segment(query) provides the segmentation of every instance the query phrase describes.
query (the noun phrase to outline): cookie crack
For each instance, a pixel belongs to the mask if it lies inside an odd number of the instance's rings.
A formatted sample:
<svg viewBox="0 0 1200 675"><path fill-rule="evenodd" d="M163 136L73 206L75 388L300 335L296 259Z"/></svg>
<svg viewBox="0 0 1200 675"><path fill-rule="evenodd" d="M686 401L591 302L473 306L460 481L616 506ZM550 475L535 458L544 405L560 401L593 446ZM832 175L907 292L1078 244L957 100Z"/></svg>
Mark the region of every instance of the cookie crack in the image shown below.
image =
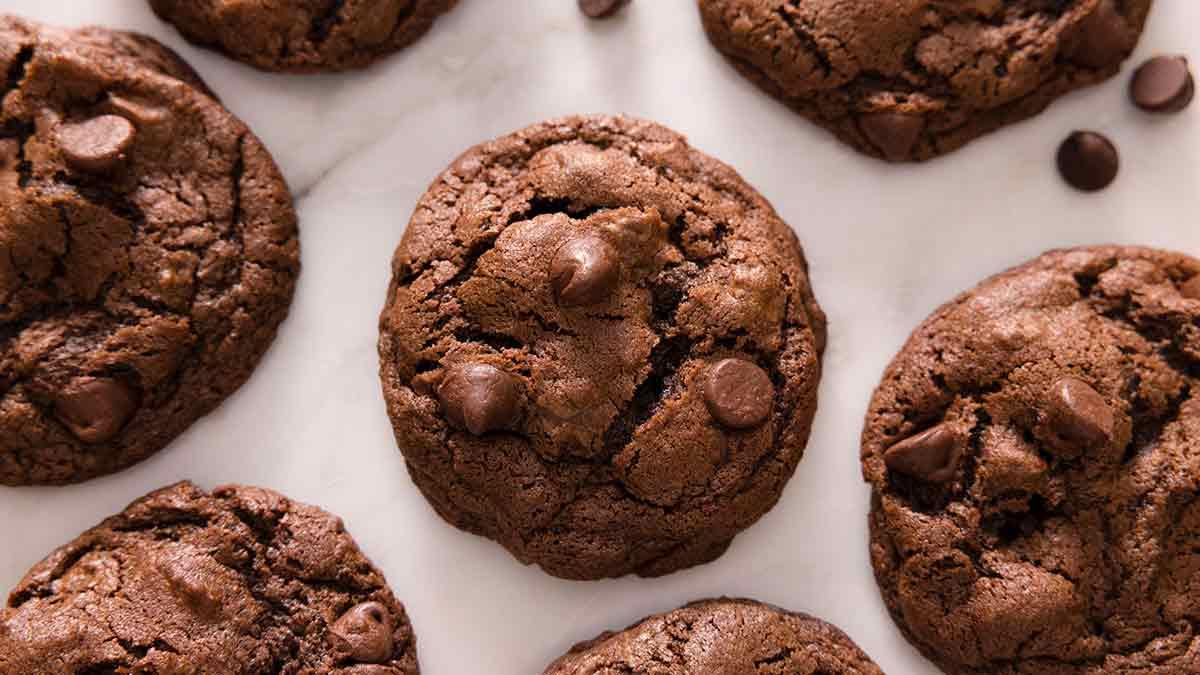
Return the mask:
<svg viewBox="0 0 1200 675"><path fill-rule="evenodd" d="M319 45L327 39L336 25L340 24L342 20L340 14L345 4L345 0L330 0L324 10L313 15L308 33L308 40L315 45Z"/></svg>

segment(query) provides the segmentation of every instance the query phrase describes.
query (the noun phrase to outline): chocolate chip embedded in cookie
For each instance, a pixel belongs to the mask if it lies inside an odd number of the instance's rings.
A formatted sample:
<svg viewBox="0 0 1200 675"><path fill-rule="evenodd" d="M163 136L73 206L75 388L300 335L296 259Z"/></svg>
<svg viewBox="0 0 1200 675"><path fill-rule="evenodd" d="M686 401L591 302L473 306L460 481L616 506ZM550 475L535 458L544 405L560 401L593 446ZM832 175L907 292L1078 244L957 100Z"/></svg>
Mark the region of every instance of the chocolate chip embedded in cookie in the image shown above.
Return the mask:
<svg viewBox="0 0 1200 675"><path fill-rule="evenodd" d="M12 592L0 613L0 672L17 674L84 673L219 673L241 675L275 672L345 675L415 675L419 672L413 631L406 614L379 571L365 557L337 517L261 488L227 485L208 494L187 482L149 494L54 552L30 570Z"/></svg>
<svg viewBox="0 0 1200 675"><path fill-rule="evenodd" d="M717 421L729 428L743 429L756 427L768 418L774 403L774 389L768 374L757 365L740 358L728 358L713 364L704 377L703 392L708 410Z"/></svg>
<svg viewBox="0 0 1200 675"><path fill-rule="evenodd" d="M1111 78L1134 48L1151 7L1151 0L963 0L952 2L896 2L892 0L699 0L702 21L712 43L751 81L859 151L894 162L926 160L954 150L985 133L1035 115L1064 93Z"/></svg>
<svg viewBox="0 0 1200 675"><path fill-rule="evenodd" d="M0 70L9 74L0 114L0 298L0 485L69 483L116 471L157 452L241 385L269 345L288 310L299 265L296 220L286 183L260 141L212 98L191 69L166 48L145 37L100 29L62 30L0 16Z"/></svg>
<svg viewBox="0 0 1200 675"><path fill-rule="evenodd" d="M659 575L712 560L775 503L803 453L815 408L826 322L813 296L801 246L768 204L731 169L691 148L684 138L658 125L622 117L572 117L539 124L468 150L433 185L418 205L394 257L392 281L380 320L381 380L395 434L414 481L442 517L460 528L495 539L520 559L561 577L587 579L628 574Z"/></svg>
<svg viewBox="0 0 1200 675"><path fill-rule="evenodd" d="M871 559L887 607L907 638L947 673L1065 674L1200 673L1200 638L1197 634L1200 524L1200 305L1200 261L1182 254L1137 247L1106 246L1055 251L987 280L943 306L918 327L886 371L867 412L861 450L862 468L874 492L870 517Z"/></svg>
<svg viewBox="0 0 1200 675"><path fill-rule="evenodd" d="M334 647L340 658L360 663L384 663L392 659L394 651L394 627L391 613L386 606L378 602L370 601L356 605L345 612L333 625L330 630Z"/></svg>
<svg viewBox="0 0 1200 675"><path fill-rule="evenodd" d="M101 115L80 122L64 124L58 128L57 137L58 144L67 163L82 170L92 172L102 172L112 169L125 159L126 153L133 144L136 133L134 125L126 118L115 115Z"/></svg>
<svg viewBox="0 0 1200 675"><path fill-rule="evenodd" d="M733 599L715 599L692 603L673 611L649 617L622 631L605 633L591 641L580 643L546 669L544 675L584 675L596 673L653 673L657 675L776 673L791 675L883 675L878 666L841 630L818 619L749 600Z"/></svg>
<svg viewBox="0 0 1200 675"><path fill-rule="evenodd" d="M267 71L304 72L340 71L365 67L408 46L423 36L440 16L455 7L458 0L379 0L347 2L338 0L149 0L150 6L159 17L175 26L184 37L200 46L213 48L232 58Z"/></svg>

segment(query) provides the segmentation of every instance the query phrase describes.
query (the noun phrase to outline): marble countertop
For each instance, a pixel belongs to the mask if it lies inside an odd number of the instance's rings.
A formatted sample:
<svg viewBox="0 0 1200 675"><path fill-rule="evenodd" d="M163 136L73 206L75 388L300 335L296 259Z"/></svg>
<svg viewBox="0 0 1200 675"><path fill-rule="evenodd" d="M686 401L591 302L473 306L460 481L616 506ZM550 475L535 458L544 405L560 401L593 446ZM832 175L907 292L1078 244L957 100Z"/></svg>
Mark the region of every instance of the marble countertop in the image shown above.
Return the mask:
<svg viewBox="0 0 1200 675"><path fill-rule="evenodd" d="M0 0L0 9L64 25L94 23L150 33L179 50L272 150L295 192L301 219L304 269L290 317L255 376L238 394L159 455L125 472L81 485L49 489L0 489L0 588L9 589L41 556L147 491L186 477L207 488L227 482L263 485L340 514L361 546L383 570L414 621L423 673L536 674L575 642L694 599L725 594L752 597L822 617L841 626L890 674L937 672L910 647L889 620L874 584L867 555L867 491L857 466L858 438L867 401L883 368L912 328L936 306L984 277L1054 247L1103 242L1141 243L1200 253L1200 104L1174 117L1151 117L1132 108L1125 95L1128 74L1061 101L1037 119L994 134L944 159L919 166L893 167L858 156L743 81L706 43L693 0L637 0L615 20L589 23L570 0L467 0L415 46L363 73L334 76L268 75L189 46L139 0ZM766 196L798 233L812 262L812 283L830 319L830 341L815 428L806 455L778 506L715 563L660 579L570 583L519 565L499 546L444 525L411 484L391 435L376 373L376 321L389 276L388 259L423 188L465 147L548 117L575 112L622 112L654 119L685 133L697 147L731 164ZM1059 140L1080 126L1108 133L1122 150L1123 171L1114 187L1094 196L1075 193L1060 183L1052 159ZM1160 52L1189 54L1200 63L1200 1L1159 0L1134 61Z"/></svg>

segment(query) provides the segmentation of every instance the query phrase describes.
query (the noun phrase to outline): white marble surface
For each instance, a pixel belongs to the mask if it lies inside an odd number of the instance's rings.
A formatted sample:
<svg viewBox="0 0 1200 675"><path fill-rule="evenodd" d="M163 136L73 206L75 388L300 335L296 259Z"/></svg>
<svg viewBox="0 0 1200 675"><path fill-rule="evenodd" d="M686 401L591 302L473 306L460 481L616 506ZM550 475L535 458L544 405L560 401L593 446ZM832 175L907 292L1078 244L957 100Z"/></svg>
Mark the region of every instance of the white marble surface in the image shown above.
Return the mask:
<svg viewBox="0 0 1200 675"><path fill-rule="evenodd" d="M63 24L96 23L148 32L177 48L272 149L298 197L305 265L291 317L255 376L237 395L158 456L118 475L69 488L0 490L0 588L9 589L41 556L139 495L185 477L207 488L227 481L265 485L338 513L407 605L417 630L422 668L428 674L535 674L576 641L693 599L723 594L749 596L818 615L843 627L890 674L936 672L902 638L886 615L870 573L866 543L867 490L861 482L856 456L862 414L879 374L909 331L934 307L983 277L1052 247L1112 241L1158 245L1200 254L1200 104L1180 116L1154 119L1131 108L1124 94L1128 74L1068 98L1034 121L1001 131L945 159L922 166L896 168L859 157L745 83L707 46L692 0L639 0L610 23L585 22L571 0L466 0L416 46L362 74L310 77L267 75L187 45L139 0L0 0L0 9ZM573 112L625 112L661 121L687 134L696 146L730 163L769 198L806 244L818 297L830 315L831 335L819 412L808 452L779 505L714 564L660 579L583 583L560 581L518 564L498 546L442 524L409 481L390 433L376 375L376 320L387 282L389 256L422 189L461 149L546 117ZM1058 141L1078 126L1102 130L1118 142L1125 163L1118 182L1102 195L1080 196L1061 185L1051 160ZM1200 1L1159 0L1136 57L1179 51L1200 60Z"/></svg>

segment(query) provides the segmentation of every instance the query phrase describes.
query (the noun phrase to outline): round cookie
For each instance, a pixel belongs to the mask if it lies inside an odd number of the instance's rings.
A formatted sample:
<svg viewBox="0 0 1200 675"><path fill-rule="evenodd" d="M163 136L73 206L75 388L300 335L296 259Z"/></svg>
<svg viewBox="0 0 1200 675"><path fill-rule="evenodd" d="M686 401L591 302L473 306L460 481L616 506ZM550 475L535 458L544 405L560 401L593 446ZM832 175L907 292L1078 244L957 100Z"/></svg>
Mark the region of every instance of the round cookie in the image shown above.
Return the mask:
<svg viewBox="0 0 1200 675"><path fill-rule="evenodd" d="M739 675L745 673L800 675L883 675L879 667L846 635L836 627L808 615L790 612L750 600L734 599L716 599L693 603L674 611L649 617L620 632L603 634L594 640L577 645L544 671L544 675L582 675L596 673L653 673L657 675Z"/></svg>
<svg viewBox="0 0 1200 675"><path fill-rule="evenodd" d="M31 569L12 592L0 616L0 673L226 673L230 675L265 673L332 673L342 675L415 675L418 671L415 640L407 615L378 570L364 556L337 517L258 487L226 486L207 494L186 481L151 493L59 549Z"/></svg>
<svg viewBox="0 0 1200 675"><path fill-rule="evenodd" d="M907 638L948 673L1081 675L1200 672L1200 499L1200 301L1200 261L1182 254L1135 247L1106 246L1054 251L986 281L936 311L914 333L886 371L870 405L862 438L862 468L874 491L870 519L871 558L885 602Z"/></svg>
<svg viewBox="0 0 1200 675"><path fill-rule="evenodd" d="M551 120L473 148L454 161L421 199L393 259L393 277L380 322L381 381L395 433L413 480L443 517L460 528L495 539L521 560L564 578L589 579L629 574L660 575L717 558L735 536L774 505L802 455L816 406L826 321L812 294L803 252L794 234L766 202L729 167L689 147L684 137L656 124L623 117L593 116Z"/></svg>
<svg viewBox="0 0 1200 675"><path fill-rule="evenodd" d="M703 23L712 43L751 81L859 151L894 162L926 160L950 152L995 129L1036 115L1064 93L1111 78L1134 48L1150 10L1151 0L858 0L699 0Z"/></svg>
<svg viewBox="0 0 1200 675"><path fill-rule="evenodd" d="M413 43L430 29L437 17L455 7L457 0L148 0L157 16L172 24L191 42L220 51L230 57L266 71L301 72L324 72L363 68Z"/></svg>
<svg viewBox="0 0 1200 675"><path fill-rule="evenodd" d="M261 142L211 97L190 68L149 38L99 29L61 30L0 16L0 71L8 74L0 117L0 420L0 485L70 483L118 470L155 453L240 386L269 345L288 310L299 265L296 219L286 184Z"/></svg>

